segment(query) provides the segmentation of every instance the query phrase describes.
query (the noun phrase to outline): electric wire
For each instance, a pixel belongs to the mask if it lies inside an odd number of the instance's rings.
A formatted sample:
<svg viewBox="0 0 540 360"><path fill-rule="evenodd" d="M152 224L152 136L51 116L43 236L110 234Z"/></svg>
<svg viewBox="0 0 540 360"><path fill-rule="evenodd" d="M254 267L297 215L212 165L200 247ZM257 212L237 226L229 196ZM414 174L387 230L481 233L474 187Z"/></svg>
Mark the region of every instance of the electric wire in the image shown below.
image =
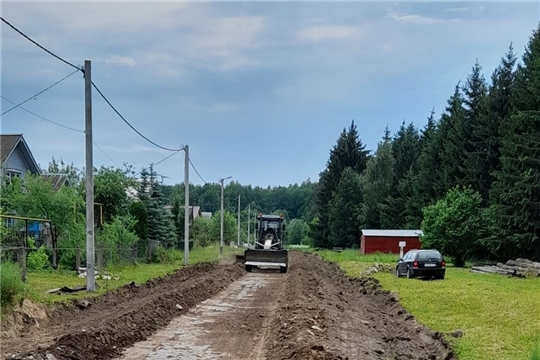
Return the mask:
<svg viewBox="0 0 540 360"><path fill-rule="evenodd" d="M208 183L201 177L203 176L201 176L196 168L190 158L188 158L189 161L192 167L201 180L206 184Z"/></svg>
<svg viewBox="0 0 540 360"><path fill-rule="evenodd" d="M168 159L180 152L182 150L178 150L180 151L177 151L169 155L163 159L155 163L154 166L156 166Z"/></svg>
<svg viewBox="0 0 540 360"><path fill-rule="evenodd" d="M147 141L153 145L164 150L176 152L183 150L183 148L179 149L173 149L162 146L156 143L149 139L140 132L123 117L120 113L105 96L95 84L92 80L92 85L100 95L114 111L130 128ZM32 43L52 56L72 67L84 73L84 69L73 64L50 51L32 39L2 17L0 17L1 20L22 36Z"/></svg>
<svg viewBox="0 0 540 360"><path fill-rule="evenodd" d="M79 71L80 70L75 70L75 71L66 76L65 77L46 88L41 91L18 104L17 104L4 112L0 114L0 116L2 116L11 111L19 107L29 101L33 99L47 91L56 85L60 83L73 75Z"/></svg>
<svg viewBox="0 0 540 360"><path fill-rule="evenodd" d="M68 65L84 73L84 69L81 67L75 65L55 54L44 47L32 39L2 17L0 15L0 19L18 33L32 43L40 48L47 53Z"/></svg>
<svg viewBox="0 0 540 360"><path fill-rule="evenodd" d="M67 129L76 132L85 134L85 131L73 128L54 121L53 121L33 112L21 106L19 106L20 109L25 111L45 121L49 122L53 124ZM109 160L117 166L120 167L97 143L94 140L93 143ZM0 95L2 99L9 102L13 104L17 104L16 103L8 99L4 96Z"/></svg>
<svg viewBox="0 0 540 360"><path fill-rule="evenodd" d="M144 139L155 146L164 150L170 151L177 152L184 150L184 148L177 149L173 149L162 146L154 142L148 138L140 132L123 117L120 113L105 96L95 84L92 80L92 85L96 90L99 94L111 108L129 127Z"/></svg>
<svg viewBox="0 0 540 360"><path fill-rule="evenodd" d="M0 16L1 20L15 31L32 43L55 58L76 69L76 71L44 90L21 103L17 104L6 98L0 95L5 100L15 105L16 106L1 114L0 116L14 109L19 107L23 110L41 119L61 127L74 131L84 133L84 131L72 128L48 119L29 110L21 106L23 104L41 94L71 76L78 71L84 72L84 68L75 65L42 46L6 20ZM100 95L111 108L131 129L148 142L157 147L167 151L171 151L174 153L159 161L156 165L168 159L184 149L184 147L177 149L168 148L155 143L140 132L124 118L95 84L92 80L92 85ZM192 167L201 180L206 184L207 183L202 177L190 159L188 159ZM118 166L119 165L103 151L100 146L93 142L96 147L110 160Z"/></svg>

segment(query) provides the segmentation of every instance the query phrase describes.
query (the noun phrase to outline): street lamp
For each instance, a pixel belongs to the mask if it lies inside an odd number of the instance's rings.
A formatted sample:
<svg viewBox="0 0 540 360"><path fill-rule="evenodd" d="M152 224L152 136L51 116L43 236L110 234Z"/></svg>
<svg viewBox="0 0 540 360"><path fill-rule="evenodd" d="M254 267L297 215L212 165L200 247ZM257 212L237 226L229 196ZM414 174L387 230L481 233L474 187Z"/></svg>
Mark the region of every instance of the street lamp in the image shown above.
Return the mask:
<svg viewBox="0 0 540 360"><path fill-rule="evenodd" d="M232 178L232 176L228 176L230 177L220 179L221 187L221 213L220 234L220 255L224 254L223 253L223 242L224 222L224 184L223 186L224 180L226 180Z"/></svg>

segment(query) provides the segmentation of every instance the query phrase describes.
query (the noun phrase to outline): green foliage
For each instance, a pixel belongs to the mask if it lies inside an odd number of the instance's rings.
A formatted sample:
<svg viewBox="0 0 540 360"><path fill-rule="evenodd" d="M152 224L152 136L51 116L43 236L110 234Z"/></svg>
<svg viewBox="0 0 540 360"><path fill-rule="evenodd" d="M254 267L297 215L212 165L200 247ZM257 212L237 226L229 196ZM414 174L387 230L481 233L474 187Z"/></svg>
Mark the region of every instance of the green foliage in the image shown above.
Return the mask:
<svg viewBox="0 0 540 360"><path fill-rule="evenodd" d="M30 252L27 257L27 268L30 270L39 270L43 269L48 266L49 262L49 257L46 248L42 246L35 251Z"/></svg>
<svg viewBox="0 0 540 360"><path fill-rule="evenodd" d="M330 220L330 245L337 247L357 247L360 239L360 229L358 219L361 210L362 198L362 191L359 174L351 168L346 168L343 172L335 193L331 201L329 222Z"/></svg>
<svg viewBox="0 0 540 360"><path fill-rule="evenodd" d="M126 188L136 186L136 182L134 178L130 177L129 170L124 170L112 167L101 166L94 175L94 194L95 202L103 204L103 222L110 222L114 216L127 214L129 209L129 199L126 192Z"/></svg>
<svg viewBox="0 0 540 360"><path fill-rule="evenodd" d="M19 266L15 263L11 262L2 262L0 265L0 293L1 307L3 308L7 306L13 305L16 300L18 296L22 295L25 290L25 287L21 277Z"/></svg>
<svg viewBox="0 0 540 360"><path fill-rule="evenodd" d="M535 343L533 348L531 352L530 360L540 360L540 340L537 336L535 342Z"/></svg>
<svg viewBox="0 0 540 360"><path fill-rule="evenodd" d="M227 211L224 211L223 216L224 219L223 224L223 234L224 244L227 245L231 242L237 242L237 221L235 215ZM216 241L220 241L221 220L221 212L219 211L213 216L212 220L212 224L210 230L210 238Z"/></svg>
<svg viewBox="0 0 540 360"><path fill-rule="evenodd" d="M463 266L468 258L473 254L480 244L479 243L482 236L482 214L481 205L482 199L479 193L469 188L461 190L457 187L448 191L447 195L442 199L423 209L424 219L421 226L424 233L421 239L423 248L434 248L451 257L455 266Z"/></svg>
<svg viewBox="0 0 540 360"><path fill-rule="evenodd" d="M128 247L138 242L139 239L134 230L135 229L136 221L134 217L130 216L115 216L110 223L104 224L102 232L100 233L99 242L106 247Z"/></svg>
<svg viewBox="0 0 540 360"><path fill-rule="evenodd" d="M152 261L158 263L169 264L183 259L184 255L181 251L174 249L167 249L161 246L158 246L153 253L153 257Z"/></svg>
<svg viewBox="0 0 540 360"><path fill-rule="evenodd" d="M201 217L197 217L193 222L191 229L191 236L194 242L194 247L206 247L219 240L219 238L212 238L212 229L213 223L212 219Z"/></svg>
<svg viewBox="0 0 540 360"><path fill-rule="evenodd" d="M309 230L309 226L304 220L300 219L293 219L287 226L287 245L296 245L305 244L308 234Z"/></svg>

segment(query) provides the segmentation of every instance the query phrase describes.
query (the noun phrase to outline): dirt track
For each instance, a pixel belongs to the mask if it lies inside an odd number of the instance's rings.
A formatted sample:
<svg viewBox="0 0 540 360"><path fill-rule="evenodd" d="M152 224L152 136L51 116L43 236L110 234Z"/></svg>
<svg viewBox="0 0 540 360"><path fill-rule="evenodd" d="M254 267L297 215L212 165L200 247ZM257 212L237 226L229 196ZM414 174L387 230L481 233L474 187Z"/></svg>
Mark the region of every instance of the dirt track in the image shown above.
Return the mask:
<svg viewBox="0 0 540 360"><path fill-rule="evenodd" d="M200 265L183 269L166 279L155 281L139 287L127 287L105 295L83 311L73 306L57 310L52 318L50 330L45 334L42 326L39 334L35 329L24 338L2 343L2 355L23 351L28 355L33 352L35 360L52 353L57 359L243 359L277 360L298 359L456 359L439 334L421 326L401 307L390 293L381 289L375 279L348 279L337 266L323 261L314 255L292 251L290 255L290 266L288 274L270 273L245 273L240 265ZM27 356L16 356L21 360Z"/></svg>

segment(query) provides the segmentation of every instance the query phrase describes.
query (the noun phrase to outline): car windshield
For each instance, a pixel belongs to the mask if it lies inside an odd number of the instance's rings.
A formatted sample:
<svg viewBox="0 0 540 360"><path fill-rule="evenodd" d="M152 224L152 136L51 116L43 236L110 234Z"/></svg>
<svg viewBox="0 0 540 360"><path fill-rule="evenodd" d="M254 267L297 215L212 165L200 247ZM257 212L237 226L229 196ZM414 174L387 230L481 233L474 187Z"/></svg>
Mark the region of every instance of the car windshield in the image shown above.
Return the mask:
<svg viewBox="0 0 540 360"><path fill-rule="evenodd" d="M418 260L439 259L441 258L441 254L437 251L425 251L423 252L419 252L418 255Z"/></svg>

